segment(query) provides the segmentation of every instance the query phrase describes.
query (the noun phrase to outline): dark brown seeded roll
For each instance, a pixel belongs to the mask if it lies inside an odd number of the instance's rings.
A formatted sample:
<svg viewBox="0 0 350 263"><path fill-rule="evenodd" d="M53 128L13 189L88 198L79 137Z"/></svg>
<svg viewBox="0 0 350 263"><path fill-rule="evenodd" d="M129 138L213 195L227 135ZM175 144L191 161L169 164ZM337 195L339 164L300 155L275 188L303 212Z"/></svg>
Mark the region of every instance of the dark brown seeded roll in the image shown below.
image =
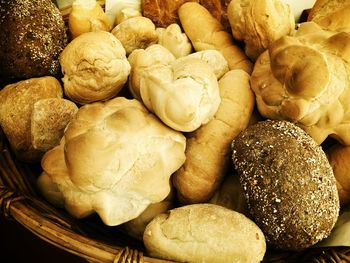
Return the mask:
<svg viewBox="0 0 350 263"><path fill-rule="evenodd" d="M282 121L274 121L266 120L249 127L238 136L232 143L234 165L239 174L241 183L243 187L249 208L252 217L265 234L269 245L276 248L292 250L300 250L311 246L329 235L337 219L339 211L339 201L335 178L330 165L323 150L315 143L313 139L300 128L290 122Z"/></svg>
<svg viewBox="0 0 350 263"><path fill-rule="evenodd" d="M58 57L65 46L67 41L67 37L64 23L60 12L51 0L0 0L0 85L2 85L22 79L28 79L34 77L49 76L47 75L57 76L60 72Z"/></svg>

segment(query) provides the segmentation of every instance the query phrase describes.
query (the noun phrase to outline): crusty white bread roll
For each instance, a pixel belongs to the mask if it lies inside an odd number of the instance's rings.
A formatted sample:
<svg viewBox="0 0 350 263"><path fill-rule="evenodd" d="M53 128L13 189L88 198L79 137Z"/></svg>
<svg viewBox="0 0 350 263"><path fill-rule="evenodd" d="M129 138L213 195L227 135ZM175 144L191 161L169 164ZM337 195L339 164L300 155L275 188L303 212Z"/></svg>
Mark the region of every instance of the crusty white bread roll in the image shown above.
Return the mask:
<svg viewBox="0 0 350 263"><path fill-rule="evenodd" d="M314 5L311 9L308 16L307 20L312 21L329 30L340 31L350 31L350 15L349 17L350 9L350 0L317 0Z"/></svg>
<svg viewBox="0 0 350 263"><path fill-rule="evenodd" d="M131 92L136 99L141 99L148 109L156 114L165 124L174 129L179 131L188 132L193 131L209 121L214 115L217 110L220 103L220 98L218 84L213 68L206 62L198 58L188 57L183 57L176 60L172 53L159 44L155 44L144 50L138 49L131 53L128 59L132 68L129 80L129 85Z"/></svg>
<svg viewBox="0 0 350 263"><path fill-rule="evenodd" d="M192 133L187 134L186 160L182 167L176 171L173 177L173 182L179 198L182 203L196 203L208 201L213 195L218 188L225 174L230 163L231 143L234 138L243 130L247 127L254 107L255 101L254 95L250 87L249 80L250 76L242 70L231 70L222 77L219 81L219 86L221 101L219 108L212 120Z"/></svg>
<svg viewBox="0 0 350 263"><path fill-rule="evenodd" d="M168 213L159 215L148 224L145 230L143 240L148 252L151 256L181 262L195 262L212 263L235 262L248 263L261 262L264 256L266 249L265 237L263 233L254 222L249 219L242 214L217 205L209 204L195 204L177 208L169 211Z"/></svg>
<svg viewBox="0 0 350 263"><path fill-rule="evenodd" d="M0 92L0 124L14 152L19 159L24 161L33 162L39 161L43 153L42 151L33 147L31 132L31 117L35 103L43 99L52 98L62 98L63 94L62 87L58 80L53 77L41 77L39 78L34 78L7 85ZM49 125L44 123L41 125Z"/></svg>
<svg viewBox="0 0 350 263"><path fill-rule="evenodd" d="M103 31L95 31L83 34L71 41L66 47L60 55L60 60L62 72L64 76L62 80L64 85L64 94L72 100L80 104L84 104L99 101L104 101L115 97L119 92L127 81L130 70L130 66L126 56L125 50L120 41L111 33Z"/></svg>
<svg viewBox="0 0 350 263"><path fill-rule="evenodd" d="M58 188L64 199L64 206L70 214L78 218L82 218L96 212L105 224L112 226L121 224L137 217L152 203L156 203L165 199L170 191L170 175L182 165L185 159L185 138L182 134L171 129L165 125L151 113L138 100L129 100L123 97L118 97L104 103L98 102L82 106L67 127L60 144L46 153L43 158L41 164L44 172ZM46 190L51 191L52 186Z"/></svg>
<svg viewBox="0 0 350 263"><path fill-rule="evenodd" d="M192 53L185 57L190 58L198 58L208 63L209 65L213 70L218 80L227 72L229 71L228 63L224 57L219 51L215 50L202 50L204 51L200 51Z"/></svg>
<svg viewBox="0 0 350 263"><path fill-rule="evenodd" d="M339 196L340 205L343 207L350 202L350 146L344 146L337 144L326 150L326 153L331 166L332 166L333 172L336 179L337 188Z"/></svg>
<svg viewBox="0 0 350 263"><path fill-rule="evenodd" d="M227 14L231 27L233 36L236 40L245 42L245 52L249 58L255 61L260 54L267 49L270 44L284 35L290 35L294 33L295 27L294 16L289 5L285 4L279 0L261 0L257 1L253 0L236 0L229 3L227 10Z"/></svg>
<svg viewBox="0 0 350 263"><path fill-rule="evenodd" d="M313 22L301 23L301 25L294 37L285 36L271 44L268 50L261 55L256 62L251 78L251 84L256 96L257 104L259 111L264 117L272 119L287 120L295 123L302 127L319 145L330 135L343 144L350 145L350 106L349 102L350 92L350 64L350 33L326 31Z"/></svg>
<svg viewBox="0 0 350 263"><path fill-rule="evenodd" d="M158 43L158 36L156 32L156 28L152 21L145 17L140 16L136 16L125 20L113 28L111 32L122 44L126 52L127 56L136 49L144 49L153 44Z"/></svg>
<svg viewBox="0 0 350 263"><path fill-rule="evenodd" d="M168 26L169 27L164 28L158 27L156 30L158 37L158 44L159 44L167 48L175 57L176 58L182 57L188 55L193 52L192 51L192 45L189 40L185 33L182 32L180 26L177 24L173 23Z"/></svg>
<svg viewBox="0 0 350 263"><path fill-rule="evenodd" d="M110 31L112 27L104 11L100 5L94 0L75 0L72 5L71 11L69 15L68 24L69 31L72 37L75 38L80 35L87 32L102 30L103 31Z"/></svg>
<svg viewBox="0 0 350 263"><path fill-rule="evenodd" d="M187 2L179 8L178 12L181 24L186 34L190 39L195 50L198 51L210 49L214 49L220 51L228 62L230 69L242 69L249 73L252 71L252 64L247 57L242 49L233 43L233 37L227 32L226 32L220 22L213 17L208 10L198 3L192 2Z"/></svg>

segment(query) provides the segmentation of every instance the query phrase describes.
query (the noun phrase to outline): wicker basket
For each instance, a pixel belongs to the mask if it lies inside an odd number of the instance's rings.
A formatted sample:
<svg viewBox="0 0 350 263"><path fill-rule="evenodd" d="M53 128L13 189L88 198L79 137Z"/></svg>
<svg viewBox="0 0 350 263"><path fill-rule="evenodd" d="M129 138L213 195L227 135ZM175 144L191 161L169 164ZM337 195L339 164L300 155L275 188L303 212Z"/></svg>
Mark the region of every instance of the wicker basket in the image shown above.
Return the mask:
<svg viewBox="0 0 350 263"><path fill-rule="evenodd" d="M14 157L4 133L0 129L0 211L8 218L14 219L36 235L48 242L60 248L83 258L90 262L149 263L171 262L158 259L147 256L142 243L129 237L117 227L110 227L103 225L97 216L81 220L77 220L68 215L64 210L56 209L46 202L36 189L36 179L41 172L40 165L30 165L19 161ZM350 247L337 247L335 248L309 249L299 253L275 251L268 250L265 257L264 262L337 262L350 262Z"/></svg>
<svg viewBox="0 0 350 263"><path fill-rule="evenodd" d="M109 227L103 224L96 215L82 220L78 220L70 216L66 211L58 209L50 205L40 194L36 186L36 179L41 173L41 168L39 164L29 164L21 162L14 156L4 133L0 129L0 211L6 218L15 220L39 237L48 242L64 250L81 257L90 262L155 263L170 262L165 260L158 259L147 256L142 242L133 239L124 233L117 227ZM298 253L268 250L263 262L334 262L338 263L343 262L350 262L350 247L334 247L332 248L314 248ZM62 12L66 21L70 10L65 8ZM105 1L99 1L102 7Z"/></svg>

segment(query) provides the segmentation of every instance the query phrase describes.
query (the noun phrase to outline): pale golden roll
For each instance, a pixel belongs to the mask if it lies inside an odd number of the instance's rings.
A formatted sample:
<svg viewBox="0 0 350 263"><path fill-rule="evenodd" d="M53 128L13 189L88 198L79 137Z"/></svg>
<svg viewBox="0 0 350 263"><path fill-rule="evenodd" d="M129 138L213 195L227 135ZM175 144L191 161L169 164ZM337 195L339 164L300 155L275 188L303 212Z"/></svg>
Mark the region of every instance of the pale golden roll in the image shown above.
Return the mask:
<svg viewBox="0 0 350 263"><path fill-rule="evenodd" d="M153 44L158 43L158 37L155 26L151 20L145 17L140 16L136 16L125 20L113 28L111 32L122 44L126 52L127 56L136 49L144 49Z"/></svg>
<svg viewBox="0 0 350 263"><path fill-rule="evenodd" d="M210 50L205 50L192 53L185 57L190 58L198 58L206 62L213 70L218 80L227 72L229 71L229 67L227 62L223 55L218 51L216 50L212 50L208 49Z"/></svg>
<svg viewBox="0 0 350 263"><path fill-rule="evenodd" d="M198 58L190 57L183 57L176 60L172 53L159 44L155 44L144 50L138 49L131 53L128 59L132 67L132 69L129 79L129 85L131 92L136 98L141 99L148 109L156 114L165 124L178 131L187 132L193 131L211 120L217 110L220 103L220 97L217 79L213 68L206 62Z"/></svg>
<svg viewBox="0 0 350 263"><path fill-rule="evenodd" d="M339 196L340 204L341 206L345 206L346 204L350 202L350 147L348 146L336 145L326 150L326 153L331 166L332 166L333 172L335 177Z"/></svg>
<svg viewBox="0 0 350 263"><path fill-rule="evenodd" d="M213 17L208 10L198 3L192 2L187 2L179 8L178 12L181 24L186 34L191 41L193 46L196 51L200 51L210 49L215 49L221 52L227 61L230 69L242 69L249 73L252 71L252 64L247 57L242 49L233 43L233 37L227 32L226 32L220 22Z"/></svg>
<svg viewBox="0 0 350 263"><path fill-rule="evenodd" d="M350 19L349 15L350 9L350 0L317 0L314 5L311 9L308 16L307 20L312 21L320 25L320 26L329 30L340 31L350 31Z"/></svg>
<svg viewBox="0 0 350 263"><path fill-rule="evenodd" d="M251 117L255 102L253 93L250 87L248 74L242 70L231 70L224 75L219 81L219 86L221 102L218 110L211 121L194 132L187 134L186 160L182 167L176 171L173 177L173 183L177 191L178 197L182 203L193 203L206 202L214 195L227 171L230 161L230 156L231 150L230 146L232 141L240 132L246 128Z"/></svg>
<svg viewBox="0 0 350 263"><path fill-rule="evenodd" d="M85 104L98 101L104 101L115 97L119 92L127 81L130 71L130 65L127 59L125 50L120 41L111 33L103 31L95 31L83 34L71 41L62 52L60 56L60 62L63 75L64 93L68 97L73 101L80 104Z"/></svg>
<svg viewBox="0 0 350 263"><path fill-rule="evenodd" d="M268 48L271 43L283 36L294 34L295 27L294 16L290 7L279 0L261 0L257 1L253 0L236 0L229 3L227 10L227 14L231 27L233 36L236 40L245 42L245 51L248 57L254 61L264 51Z"/></svg>
<svg viewBox="0 0 350 263"><path fill-rule="evenodd" d="M69 124L59 145L44 154L41 164L44 172L51 180L46 180L48 188L41 188L50 199L50 192L53 191L55 200L60 197L55 188L55 184L62 195L65 209L73 216L77 218L82 218L96 212L106 225L115 226L131 220L139 216L150 204L159 202L165 199L170 191L170 183L169 179L172 173L182 165L185 159L185 138L182 134L171 129L165 125L151 113L138 100L129 100L123 97L118 97L104 103L98 102L82 106Z"/></svg>
<svg viewBox="0 0 350 263"><path fill-rule="evenodd" d="M158 44L159 44L165 47L177 58L182 57L188 55L193 52L192 51L192 46L189 39L188 38L185 33L182 32L180 26L177 24L173 23L168 26L169 27L164 28L158 27L156 30L158 37Z"/></svg>
<svg viewBox="0 0 350 263"><path fill-rule="evenodd" d="M104 11L100 5L94 0L75 0L72 5L71 11L69 15L68 26L72 37L75 38L81 34L93 31L100 31L98 30L106 31L110 31L112 27Z"/></svg>
<svg viewBox="0 0 350 263"><path fill-rule="evenodd" d="M148 253L154 257L181 262L225 263L230 262L255 263L261 262L266 251L266 241L263 233L252 220L237 212L217 205L209 204L194 204L173 209L154 218L147 226L144 233L143 240Z"/></svg>
<svg viewBox="0 0 350 263"><path fill-rule="evenodd" d="M350 54L349 50L350 42L350 34L345 32L335 32L324 30L312 22L302 24L294 37L286 36L274 42L257 60L251 78L252 88L256 95L257 104L260 114L266 118L292 121L303 128L319 145L330 135L343 144L350 145L350 127L349 123L350 111L349 99L350 95Z"/></svg>

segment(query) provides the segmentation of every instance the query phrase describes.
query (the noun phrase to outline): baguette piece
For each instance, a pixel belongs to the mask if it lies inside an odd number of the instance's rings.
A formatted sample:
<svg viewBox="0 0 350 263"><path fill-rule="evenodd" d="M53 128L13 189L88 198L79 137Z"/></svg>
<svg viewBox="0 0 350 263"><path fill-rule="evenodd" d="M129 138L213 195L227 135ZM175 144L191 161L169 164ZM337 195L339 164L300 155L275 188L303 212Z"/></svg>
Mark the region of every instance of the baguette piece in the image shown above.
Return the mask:
<svg viewBox="0 0 350 263"><path fill-rule="evenodd" d="M209 204L195 204L177 208L172 210L168 213L159 215L148 224L145 230L143 240L148 252L153 256L172 260L180 262L208 262L212 263L221 262L233 262L250 263L259 262L262 260L266 250L265 238L263 232L256 226L254 222L239 213L217 205Z"/></svg>
<svg viewBox="0 0 350 263"><path fill-rule="evenodd" d="M186 34L190 39L195 50L200 51L210 49L214 49L220 51L228 62L230 69L242 69L250 74L252 71L252 64L247 57L244 52L240 47L233 43L233 37L227 32L226 32L220 22L213 17L208 10L198 3L192 2L187 2L179 8L178 12L181 24Z"/></svg>
<svg viewBox="0 0 350 263"><path fill-rule="evenodd" d="M101 30L102 31L110 31L112 27L108 19L101 6L94 0L75 0L72 6L72 10L69 16L68 24L71 35L74 38L84 33Z"/></svg>
<svg viewBox="0 0 350 263"><path fill-rule="evenodd" d="M254 107L254 95L250 87L249 80L250 76L242 70L233 70L226 73L219 81L219 88L221 100L218 110L211 121L198 129L192 133L187 134L186 160L182 167L176 171L173 177L173 182L179 198L182 203L196 203L208 201L213 195L219 186L227 170L230 160L230 154L231 150L230 145L233 139L243 130L247 127Z"/></svg>

